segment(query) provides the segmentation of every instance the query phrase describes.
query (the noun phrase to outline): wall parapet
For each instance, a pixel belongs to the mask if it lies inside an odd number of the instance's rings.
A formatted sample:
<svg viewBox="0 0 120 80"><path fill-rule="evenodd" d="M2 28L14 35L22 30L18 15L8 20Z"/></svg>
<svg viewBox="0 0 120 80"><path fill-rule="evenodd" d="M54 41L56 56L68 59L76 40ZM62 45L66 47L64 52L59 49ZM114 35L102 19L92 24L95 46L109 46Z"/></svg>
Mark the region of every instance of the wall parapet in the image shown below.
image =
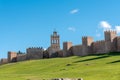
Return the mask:
<svg viewBox="0 0 120 80"><path fill-rule="evenodd" d="M117 34L116 30L106 30L105 33L113 33Z"/></svg>

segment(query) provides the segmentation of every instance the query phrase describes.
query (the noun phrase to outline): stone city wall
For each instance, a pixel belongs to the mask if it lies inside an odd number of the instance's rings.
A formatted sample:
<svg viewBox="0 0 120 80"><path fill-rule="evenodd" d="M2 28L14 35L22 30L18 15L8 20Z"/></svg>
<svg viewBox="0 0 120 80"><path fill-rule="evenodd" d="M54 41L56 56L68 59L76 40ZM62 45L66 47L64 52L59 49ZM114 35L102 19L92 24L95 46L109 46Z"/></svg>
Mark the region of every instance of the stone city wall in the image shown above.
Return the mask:
<svg viewBox="0 0 120 80"><path fill-rule="evenodd" d="M112 43L111 46L111 52L117 52L117 39L119 37L114 38Z"/></svg>
<svg viewBox="0 0 120 80"><path fill-rule="evenodd" d="M26 60L26 54L18 54L17 57L17 61L22 61Z"/></svg>
<svg viewBox="0 0 120 80"><path fill-rule="evenodd" d="M27 57L25 58L30 59L42 59L43 57L43 55L44 49L36 47L32 48L28 48L27 51Z"/></svg>
<svg viewBox="0 0 120 80"><path fill-rule="evenodd" d="M110 41L105 41L105 53L108 53L112 51L112 42Z"/></svg>
<svg viewBox="0 0 120 80"><path fill-rule="evenodd" d="M4 64L8 63L8 59L3 58L3 59L0 60L0 64Z"/></svg>
<svg viewBox="0 0 120 80"><path fill-rule="evenodd" d="M117 48L117 52L118 50L120 53L120 36L118 36L117 39L117 46L116 44Z"/></svg>
<svg viewBox="0 0 120 80"><path fill-rule="evenodd" d="M92 46L93 52L95 54L101 53L105 53L105 41L104 40L100 40L102 41L93 42L91 46Z"/></svg>
<svg viewBox="0 0 120 80"><path fill-rule="evenodd" d="M81 56L82 54L82 45L74 45L76 46L72 46L72 49L73 55L77 56Z"/></svg>

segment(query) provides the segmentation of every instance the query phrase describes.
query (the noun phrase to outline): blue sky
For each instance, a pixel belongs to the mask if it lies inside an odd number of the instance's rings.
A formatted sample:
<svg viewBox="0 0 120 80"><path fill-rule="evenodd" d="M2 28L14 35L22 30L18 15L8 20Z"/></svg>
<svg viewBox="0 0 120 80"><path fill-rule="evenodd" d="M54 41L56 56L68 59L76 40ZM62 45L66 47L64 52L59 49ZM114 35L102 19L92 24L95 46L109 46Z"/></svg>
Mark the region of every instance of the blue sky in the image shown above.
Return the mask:
<svg viewBox="0 0 120 80"><path fill-rule="evenodd" d="M0 58L4 58L7 57L7 52L10 51L20 51L18 50L25 52L27 47L37 47L41 46L45 48L49 47L50 45L50 36L52 33L54 29L56 29L60 35L61 39L61 49L62 47L62 43L65 41L72 41L74 45L79 44L81 44L81 37L84 36L90 36L94 37L94 41L104 39L103 32L105 30L112 29L117 30L118 34L120 33L120 4L119 6L120 0L0 0L0 50Z"/></svg>

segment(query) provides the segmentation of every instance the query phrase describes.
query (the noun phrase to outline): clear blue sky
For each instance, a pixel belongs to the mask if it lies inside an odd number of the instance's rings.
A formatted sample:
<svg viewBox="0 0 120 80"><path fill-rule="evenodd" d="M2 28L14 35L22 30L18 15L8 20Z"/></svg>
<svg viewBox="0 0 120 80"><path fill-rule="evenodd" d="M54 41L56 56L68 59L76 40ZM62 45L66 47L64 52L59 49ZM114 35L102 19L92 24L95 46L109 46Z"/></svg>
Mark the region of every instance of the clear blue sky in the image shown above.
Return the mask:
<svg viewBox="0 0 120 80"><path fill-rule="evenodd" d="M61 49L63 41L72 41L74 45L79 44L81 44L81 37L86 35L94 37L94 41L104 39L103 32L103 30L108 29L114 29L118 30L118 34L120 31L120 0L0 0L0 58L4 58L7 57L7 52L10 51L16 51L20 50L24 52L26 51L26 48L31 47L37 47L41 46L45 48L49 47L50 45L50 36L55 28L58 32L60 34L61 40Z"/></svg>

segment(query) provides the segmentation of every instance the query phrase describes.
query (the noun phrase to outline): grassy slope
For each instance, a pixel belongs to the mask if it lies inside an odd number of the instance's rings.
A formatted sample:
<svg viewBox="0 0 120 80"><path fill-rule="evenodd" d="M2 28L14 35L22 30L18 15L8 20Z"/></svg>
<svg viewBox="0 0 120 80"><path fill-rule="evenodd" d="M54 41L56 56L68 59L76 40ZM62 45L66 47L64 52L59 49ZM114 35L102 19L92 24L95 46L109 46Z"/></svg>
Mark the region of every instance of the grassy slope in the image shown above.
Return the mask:
<svg viewBox="0 0 120 80"><path fill-rule="evenodd" d="M95 55L93 56L79 57L75 56L66 58L56 58L52 59L36 60L27 61L15 63L8 64L0 66L0 80L39 80L45 78L50 78L65 77L73 78L78 77L78 78L82 77L85 80L119 80L120 78L120 55L113 56L111 55L98 55L100 56Z"/></svg>

